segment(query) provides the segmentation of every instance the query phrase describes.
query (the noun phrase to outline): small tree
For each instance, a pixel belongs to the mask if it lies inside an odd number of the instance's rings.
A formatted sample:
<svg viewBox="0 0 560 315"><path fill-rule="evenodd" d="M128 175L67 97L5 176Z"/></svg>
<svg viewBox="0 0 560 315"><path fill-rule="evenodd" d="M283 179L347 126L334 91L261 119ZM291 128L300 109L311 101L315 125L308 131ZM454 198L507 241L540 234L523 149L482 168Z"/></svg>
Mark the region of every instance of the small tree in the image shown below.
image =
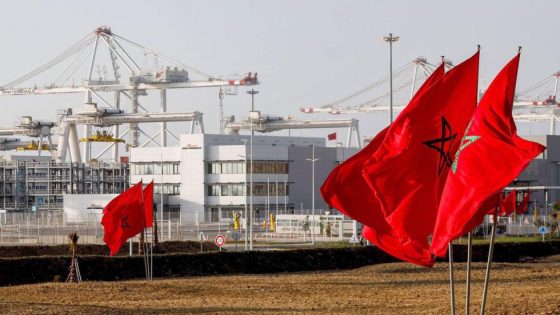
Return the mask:
<svg viewBox="0 0 560 315"><path fill-rule="evenodd" d="M77 256L77 249L79 236L78 236L77 232L73 232L68 235L69 247L71 251L72 255L69 274L65 282L79 283L82 281L78 263Z"/></svg>
<svg viewBox="0 0 560 315"><path fill-rule="evenodd" d="M158 228L157 211L157 207L155 203L153 205L153 245L156 246L159 242Z"/></svg>

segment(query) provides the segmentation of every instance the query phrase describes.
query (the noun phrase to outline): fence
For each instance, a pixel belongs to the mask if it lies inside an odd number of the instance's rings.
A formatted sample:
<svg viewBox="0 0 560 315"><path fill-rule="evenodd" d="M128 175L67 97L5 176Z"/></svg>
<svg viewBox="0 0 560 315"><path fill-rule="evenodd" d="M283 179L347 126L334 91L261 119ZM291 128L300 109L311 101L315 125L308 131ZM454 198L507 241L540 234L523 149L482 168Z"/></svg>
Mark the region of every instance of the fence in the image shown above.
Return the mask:
<svg viewBox="0 0 560 315"><path fill-rule="evenodd" d="M67 234L76 231L80 237L79 243L86 244L103 244L103 227L99 222L77 223L65 223L61 211L54 211L52 212L3 213L0 213L0 245L18 245L35 244L48 245L67 244ZM158 220L158 236L160 241L177 240L184 240L184 236L188 236L189 226L181 226L178 221L166 220ZM148 229L148 239L150 239L151 229Z"/></svg>
<svg viewBox="0 0 560 315"><path fill-rule="evenodd" d="M65 222L61 211L40 211L21 213L0 213L0 245L17 245L36 244L48 245L67 244L67 234L76 231L80 237L79 242L83 244L103 244L103 227L97 219L84 223L71 223ZM254 239L278 242L309 242L313 232L315 240L324 242L348 240L353 235L355 227L353 222L341 216L325 215L308 216L304 215L288 215L278 214L275 230L271 230L269 225L264 225L260 222L253 222ZM160 241L199 240L201 236L210 241L218 234L224 235L228 240L235 239L241 241L245 240L246 226L242 225L241 230L233 230L232 220L218 223L181 224L180 218L164 215L164 220L158 220L158 237ZM501 218L498 223L500 233L504 233L508 235L531 235L538 234L538 227L534 224L532 215L518 216L516 221L509 217ZM479 228L480 235L489 235L490 231L491 221L487 219ZM544 222L550 219L545 216L541 216L539 221ZM148 241L152 230L148 229Z"/></svg>

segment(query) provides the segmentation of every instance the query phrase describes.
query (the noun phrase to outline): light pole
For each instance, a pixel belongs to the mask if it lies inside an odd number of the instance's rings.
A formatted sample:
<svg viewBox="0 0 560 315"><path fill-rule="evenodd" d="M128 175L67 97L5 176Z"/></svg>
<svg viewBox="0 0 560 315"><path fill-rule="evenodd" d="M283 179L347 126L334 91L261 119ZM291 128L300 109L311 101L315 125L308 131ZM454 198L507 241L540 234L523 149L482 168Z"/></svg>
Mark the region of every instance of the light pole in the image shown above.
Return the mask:
<svg viewBox="0 0 560 315"><path fill-rule="evenodd" d="M250 148L250 194L249 219L250 217L249 224L250 224L249 229L249 250L253 251L253 140L254 134L252 113L254 110L254 96L260 92L253 89L246 92L251 95L251 112L249 117L251 124Z"/></svg>
<svg viewBox="0 0 560 315"><path fill-rule="evenodd" d="M312 217L311 228L312 232L311 233L312 245L315 245L315 239L314 235L315 229L315 199L315 162L319 160L319 158L315 158L315 145L313 145L312 148L312 158L310 159L306 159L307 161L311 161L312 163Z"/></svg>
<svg viewBox="0 0 560 315"><path fill-rule="evenodd" d="M240 157L244 158L244 168L245 172L244 181L244 207L245 227L245 244L244 242L246 252L248 249L248 239L247 226L249 222L248 218L247 207L247 175L246 177L247 171L247 158L246 154L244 155L237 155ZM244 143L245 149L245 154L247 151L247 139L241 139Z"/></svg>
<svg viewBox="0 0 560 315"><path fill-rule="evenodd" d="M392 43L398 41L400 37L399 36L395 36L391 33L390 32L388 36L384 36L383 39L384 41L389 42L390 50L390 63L389 61L390 69L390 122L392 125L393 119L393 100L392 73L393 75L392 66Z"/></svg>
<svg viewBox="0 0 560 315"><path fill-rule="evenodd" d="M251 95L252 102L251 103L251 111L254 111L254 98L255 94L257 94L260 92L258 91L253 89L249 91L246 92Z"/></svg>

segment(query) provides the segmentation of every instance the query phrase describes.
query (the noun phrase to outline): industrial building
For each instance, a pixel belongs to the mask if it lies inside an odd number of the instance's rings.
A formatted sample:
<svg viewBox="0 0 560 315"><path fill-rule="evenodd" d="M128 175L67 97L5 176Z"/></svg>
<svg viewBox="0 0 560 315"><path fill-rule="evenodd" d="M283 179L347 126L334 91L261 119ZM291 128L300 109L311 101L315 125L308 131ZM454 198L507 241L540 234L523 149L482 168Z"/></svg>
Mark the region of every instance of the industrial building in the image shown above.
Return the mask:
<svg viewBox="0 0 560 315"><path fill-rule="evenodd" d="M131 182L135 183L141 180L145 183L154 180L156 194L163 188L164 198L164 212L178 212L182 223L225 221L232 218L233 212L243 213L252 200L254 212L257 221L266 217L267 213L299 213L303 209L312 209L314 196L316 213L329 209L319 193L321 184L336 165L356 152L358 148L326 147L325 138L273 136L253 136L252 163L250 135L185 134L181 136L179 146L159 148L132 148L130 157L131 169ZM252 197L250 199L251 165L252 164Z"/></svg>
<svg viewBox="0 0 560 315"><path fill-rule="evenodd" d="M515 188L519 191L531 191L531 198L533 205L532 209L536 206L541 209L542 214L548 213L554 202L560 201L560 169L559 165L560 161L560 136L552 135L543 135L539 136L523 136L527 139L541 144L547 147L543 153L532 161L529 165L510 186Z"/></svg>
<svg viewBox="0 0 560 315"><path fill-rule="evenodd" d="M62 210L64 194L117 194L129 188L129 169L127 163L99 162L93 162L86 164L77 162L69 163L61 163L53 162L50 156L39 157L35 156L28 156L6 155L0 162L0 208L10 211Z"/></svg>

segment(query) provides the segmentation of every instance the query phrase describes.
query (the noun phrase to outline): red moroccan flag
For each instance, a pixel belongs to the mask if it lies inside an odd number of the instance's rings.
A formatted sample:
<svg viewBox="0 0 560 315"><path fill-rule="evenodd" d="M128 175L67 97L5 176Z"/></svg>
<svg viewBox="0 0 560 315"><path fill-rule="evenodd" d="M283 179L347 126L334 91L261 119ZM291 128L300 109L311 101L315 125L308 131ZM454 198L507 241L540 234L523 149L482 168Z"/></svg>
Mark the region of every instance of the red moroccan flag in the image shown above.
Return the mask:
<svg viewBox="0 0 560 315"><path fill-rule="evenodd" d="M429 244L425 241L412 241L404 245L390 226L386 222L378 202L371 192L362 175L363 164L379 147L387 132L387 128L382 131L362 150L336 167L329 175L321 188L322 196L326 202L346 215L369 227L364 227L363 236L384 251L400 259L416 264L429 267L433 265L434 261L428 250ZM432 85L444 76L444 69L443 64L430 76L416 94L414 99L420 96Z"/></svg>
<svg viewBox="0 0 560 315"><path fill-rule="evenodd" d="M530 196L530 192L527 192L524 197L522 201L517 208L516 211L517 214L523 214L528 210L529 206Z"/></svg>
<svg viewBox="0 0 560 315"><path fill-rule="evenodd" d="M471 57L445 74L443 78L434 84L422 95L409 103L391 126L381 147L365 165L363 175L370 185L381 205L387 221L404 242L414 239L426 240L432 234L438 209L440 196L447 177L447 171L452 163L455 152L459 149L460 139L466 128L476 106L479 57L479 51Z"/></svg>
<svg viewBox="0 0 560 315"><path fill-rule="evenodd" d="M512 190L507 196L501 200L500 205L499 215L502 216L507 216L516 211L517 203L517 195L515 190Z"/></svg>
<svg viewBox="0 0 560 315"><path fill-rule="evenodd" d="M103 210L103 217L101 223L104 227L104 241L111 250L110 256L115 255L123 244L130 238L141 232L144 227L144 208L142 200L142 181L113 199Z"/></svg>
<svg viewBox="0 0 560 315"><path fill-rule="evenodd" d="M153 180L144 188L143 192L143 196L145 213L145 227L152 227L153 225L153 200L154 184Z"/></svg>
<svg viewBox="0 0 560 315"><path fill-rule="evenodd" d="M328 134L328 136L327 137L329 141L335 140L337 139L337 135L336 132L334 133Z"/></svg>
<svg viewBox="0 0 560 315"><path fill-rule="evenodd" d="M520 55L518 54L499 73L486 91L475 112L471 123L461 142L461 148L456 155L443 192L434 232L432 239L431 250L436 256L445 257L448 243L472 230L476 226L481 223L488 207L487 200L494 196L516 178L530 162L534 158L545 149L542 145L525 140L517 136L516 128L512 114L513 101Z"/></svg>

